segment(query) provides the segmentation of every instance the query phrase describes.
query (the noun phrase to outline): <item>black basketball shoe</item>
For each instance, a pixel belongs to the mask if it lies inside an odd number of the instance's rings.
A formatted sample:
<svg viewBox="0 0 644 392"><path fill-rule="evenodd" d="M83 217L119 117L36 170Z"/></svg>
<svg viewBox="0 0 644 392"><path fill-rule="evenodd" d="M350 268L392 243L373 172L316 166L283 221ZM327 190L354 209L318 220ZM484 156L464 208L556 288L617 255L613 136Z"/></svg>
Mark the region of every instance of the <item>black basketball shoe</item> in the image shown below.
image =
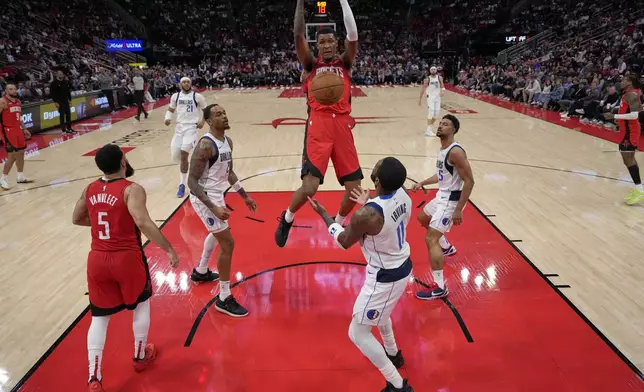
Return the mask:
<svg viewBox="0 0 644 392"><path fill-rule="evenodd" d="M399 389L394 387L391 383L387 382L387 384L385 388L380 392L414 392L413 388L409 385L407 380L403 380L403 384L402 388Z"/></svg>
<svg viewBox="0 0 644 392"><path fill-rule="evenodd" d="M394 356L390 356L387 352L387 356L389 359L397 369L401 368L404 364L404 358L403 358L401 350L399 350Z"/></svg>
<svg viewBox="0 0 644 392"><path fill-rule="evenodd" d="M281 215L278 227L275 233L275 241L278 247L284 247L288 239L289 232L293 224L293 222L290 223L286 222L285 218L286 210Z"/></svg>
<svg viewBox="0 0 644 392"><path fill-rule="evenodd" d="M200 283L209 282L213 282L219 280L219 274L208 269L206 273L200 273L195 269L193 269L191 276L191 280L194 282Z"/></svg>
<svg viewBox="0 0 644 392"><path fill-rule="evenodd" d="M215 305L216 310L223 313L227 314L230 316L239 318L240 317L244 317L248 315L248 310L241 306L232 295L228 296L223 302L217 294Z"/></svg>

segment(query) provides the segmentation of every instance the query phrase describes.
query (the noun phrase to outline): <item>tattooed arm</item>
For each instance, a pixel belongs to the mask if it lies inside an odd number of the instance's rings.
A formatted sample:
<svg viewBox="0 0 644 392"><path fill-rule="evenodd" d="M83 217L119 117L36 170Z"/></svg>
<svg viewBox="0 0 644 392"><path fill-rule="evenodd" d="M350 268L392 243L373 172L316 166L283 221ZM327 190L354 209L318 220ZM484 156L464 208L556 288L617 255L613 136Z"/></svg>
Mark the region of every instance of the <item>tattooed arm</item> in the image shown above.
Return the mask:
<svg viewBox="0 0 644 392"><path fill-rule="evenodd" d="M215 206L198 182L207 166L210 158L217 153L215 152L211 142L205 139L200 140L193 153L191 159L189 170L188 186L192 194L196 197L207 207L212 210Z"/></svg>

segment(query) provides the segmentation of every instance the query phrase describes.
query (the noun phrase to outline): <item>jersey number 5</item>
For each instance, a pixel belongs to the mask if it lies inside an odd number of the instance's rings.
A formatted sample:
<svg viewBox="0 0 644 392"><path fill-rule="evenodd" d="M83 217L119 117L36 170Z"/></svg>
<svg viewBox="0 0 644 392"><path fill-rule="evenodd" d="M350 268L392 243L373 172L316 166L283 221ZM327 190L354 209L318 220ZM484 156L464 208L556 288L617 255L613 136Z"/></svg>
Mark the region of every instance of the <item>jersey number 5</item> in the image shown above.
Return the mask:
<svg viewBox="0 0 644 392"><path fill-rule="evenodd" d="M399 246L399 249L403 249L402 248L405 242L405 233L406 235L405 229L404 222L401 222L396 231L397 233L398 242Z"/></svg>
<svg viewBox="0 0 644 392"><path fill-rule="evenodd" d="M442 174L442 170L443 169L439 170L437 174L438 174L438 180L441 181L444 179L443 172Z"/></svg>
<svg viewBox="0 0 644 392"><path fill-rule="evenodd" d="M99 230L98 235L100 240L106 240L110 239L110 235L109 224L107 221L103 220L104 217L107 217L107 212L99 212L98 215L98 223L104 227L104 231Z"/></svg>

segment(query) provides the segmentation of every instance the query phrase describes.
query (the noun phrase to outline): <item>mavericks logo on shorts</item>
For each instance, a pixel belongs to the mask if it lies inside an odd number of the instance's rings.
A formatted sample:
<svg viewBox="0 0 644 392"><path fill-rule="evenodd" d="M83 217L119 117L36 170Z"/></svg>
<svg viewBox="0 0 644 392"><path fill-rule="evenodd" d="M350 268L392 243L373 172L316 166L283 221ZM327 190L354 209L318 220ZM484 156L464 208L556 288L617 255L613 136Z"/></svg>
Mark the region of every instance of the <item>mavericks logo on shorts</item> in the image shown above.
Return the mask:
<svg viewBox="0 0 644 392"><path fill-rule="evenodd" d="M442 224L443 226L447 226L449 224L450 220L450 219L446 217L442 219Z"/></svg>
<svg viewBox="0 0 644 392"><path fill-rule="evenodd" d="M375 310L368 310L366 315L369 320L373 320L377 319L380 315L379 311Z"/></svg>
<svg viewBox="0 0 644 392"><path fill-rule="evenodd" d="M215 223L215 222L214 218L210 217L207 218L207 223L209 226L213 226Z"/></svg>

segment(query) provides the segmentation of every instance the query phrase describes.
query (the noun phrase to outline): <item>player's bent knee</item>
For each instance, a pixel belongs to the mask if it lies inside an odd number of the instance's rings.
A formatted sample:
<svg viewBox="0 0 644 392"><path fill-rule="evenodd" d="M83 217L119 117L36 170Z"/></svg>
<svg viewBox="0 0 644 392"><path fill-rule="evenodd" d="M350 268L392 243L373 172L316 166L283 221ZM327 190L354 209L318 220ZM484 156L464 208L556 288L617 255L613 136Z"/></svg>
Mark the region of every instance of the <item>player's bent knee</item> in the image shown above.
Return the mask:
<svg viewBox="0 0 644 392"><path fill-rule="evenodd" d="M177 163L181 162L181 160L182 152L180 148L176 147L172 147L171 150L171 157L173 161L173 162Z"/></svg>
<svg viewBox="0 0 644 392"><path fill-rule="evenodd" d="M428 228L427 235L426 235L430 242L438 244L440 239L443 235L443 233L431 227Z"/></svg>
<svg viewBox="0 0 644 392"><path fill-rule="evenodd" d="M427 228L429 224L431 218L428 215L421 211L417 217L418 222L422 225L420 226Z"/></svg>

